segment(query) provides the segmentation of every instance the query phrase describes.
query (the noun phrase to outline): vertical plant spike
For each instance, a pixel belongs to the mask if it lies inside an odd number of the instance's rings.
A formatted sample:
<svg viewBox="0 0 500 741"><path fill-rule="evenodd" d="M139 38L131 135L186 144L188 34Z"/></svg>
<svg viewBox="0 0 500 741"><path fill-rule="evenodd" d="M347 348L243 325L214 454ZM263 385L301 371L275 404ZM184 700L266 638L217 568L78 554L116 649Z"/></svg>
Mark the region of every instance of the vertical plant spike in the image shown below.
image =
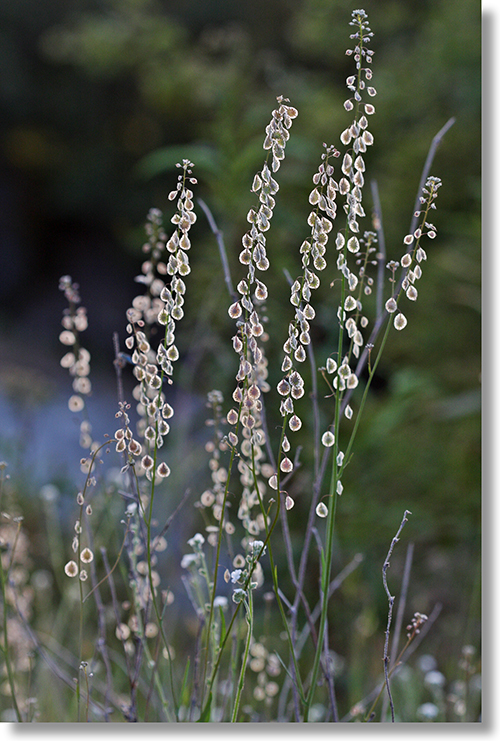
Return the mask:
<svg viewBox="0 0 500 741"><path fill-rule="evenodd" d="M263 320L265 302L268 297L268 289L262 278L258 276L270 268L266 245L266 234L270 228L279 185L273 175L279 168L285 156L285 149L293 121L298 114L296 109L289 105L289 101L280 96L278 100L278 107L273 111L271 121L267 126L264 147L272 155L271 170L266 159L261 171L255 175L251 190L259 196L259 208L250 210L247 219L251 226L242 239L243 248L239 256L240 263L248 267L246 277L236 285L240 298L229 306L229 316L236 321L237 331L233 338L233 347L239 358L239 367L236 377L237 385L232 396L236 406L227 414L227 421L234 429L230 436L236 446L239 436L243 438L239 451L240 457L239 468L243 490L238 516L250 536L258 536L266 527L263 521L265 514L252 515L252 508L258 507L265 490L264 482L260 480L260 474L270 467L262 462L266 439L261 418L262 406L261 395L269 391L267 361L262 343L268 339ZM281 462L282 470L291 470L291 462L285 457Z"/></svg>
<svg viewBox="0 0 500 741"><path fill-rule="evenodd" d="M87 310L81 303L78 284L74 283L69 275L60 277L59 287L68 302L68 306L64 311L62 321L63 330L59 336L59 340L65 347L70 348L61 359L60 363L62 367L67 368L70 375L73 379L72 384L73 393L69 399L68 404L70 411L77 413L82 413L83 418L80 424L80 446L85 449L91 449L93 442L91 434L92 430L85 399L91 394L92 386L89 378L90 370L90 352L80 344L80 334L88 327Z"/></svg>

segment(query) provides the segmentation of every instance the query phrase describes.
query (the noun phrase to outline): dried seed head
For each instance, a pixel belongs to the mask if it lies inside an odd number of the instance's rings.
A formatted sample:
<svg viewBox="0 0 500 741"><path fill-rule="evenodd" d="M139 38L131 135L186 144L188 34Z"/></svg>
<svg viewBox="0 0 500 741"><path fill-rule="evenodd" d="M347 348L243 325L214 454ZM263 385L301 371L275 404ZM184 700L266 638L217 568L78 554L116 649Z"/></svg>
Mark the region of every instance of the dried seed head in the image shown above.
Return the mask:
<svg viewBox="0 0 500 741"><path fill-rule="evenodd" d="M276 474L274 474L269 478L268 483L269 485L273 490L277 490L278 486L278 479Z"/></svg>
<svg viewBox="0 0 500 741"><path fill-rule="evenodd" d="M395 316L394 321L394 325L397 330L401 330L405 328L407 324L407 320L405 316L400 312Z"/></svg>
<svg viewBox="0 0 500 741"><path fill-rule="evenodd" d="M397 303L393 296L386 302L385 307L387 312L390 313L394 313L397 309Z"/></svg>
<svg viewBox="0 0 500 741"><path fill-rule="evenodd" d="M160 478L164 478L169 476L170 474L170 470L168 466L165 462L162 462L157 468L157 474Z"/></svg>
<svg viewBox="0 0 500 741"><path fill-rule="evenodd" d="M288 457L284 457L286 458L283 458L280 464L280 468L284 473L288 473L292 471L293 469L293 463Z"/></svg>
<svg viewBox="0 0 500 741"><path fill-rule="evenodd" d="M80 555L80 558L83 563L89 563L93 561L94 557L94 555L92 551L87 547L82 550L82 551Z"/></svg>
<svg viewBox="0 0 500 741"><path fill-rule="evenodd" d="M323 445L326 447L331 447L334 445L335 441L335 437L331 431L326 431L322 436L321 440Z"/></svg>
<svg viewBox="0 0 500 741"><path fill-rule="evenodd" d="M316 509L316 513L319 517L324 518L328 516L328 509L324 503L320 502L317 506Z"/></svg>
<svg viewBox="0 0 500 741"><path fill-rule="evenodd" d="M71 561L67 562L64 568L66 575L70 577L75 577L78 573L78 567L77 563L73 560L69 560Z"/></svg>
<svg viewBox="0 0 500 741"><path fill-rule="evenodd" d="M295 432L296 431L300 429L302 425L302 423L299 417L295 414L290 417L289 422L289 426L291 430Z"/></svg>

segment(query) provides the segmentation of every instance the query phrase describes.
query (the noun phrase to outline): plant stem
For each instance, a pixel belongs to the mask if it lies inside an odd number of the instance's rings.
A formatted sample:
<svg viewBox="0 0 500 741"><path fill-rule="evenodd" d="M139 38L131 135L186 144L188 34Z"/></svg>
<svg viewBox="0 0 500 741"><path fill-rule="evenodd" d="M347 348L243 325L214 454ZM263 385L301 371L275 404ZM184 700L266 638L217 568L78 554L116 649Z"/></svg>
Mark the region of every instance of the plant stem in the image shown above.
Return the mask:
<svg viewBox="0 0 500 741"><path fill-rule="evenodd" d="M248 626L244 652L239 678L237 692L231 718L231 722L236 722L238 714L244 682L246 669L248 662L249 653L253 632L253 594L252 589L249 589L248 594L248 604L245 604L246 612L246 619Z"/></svg>

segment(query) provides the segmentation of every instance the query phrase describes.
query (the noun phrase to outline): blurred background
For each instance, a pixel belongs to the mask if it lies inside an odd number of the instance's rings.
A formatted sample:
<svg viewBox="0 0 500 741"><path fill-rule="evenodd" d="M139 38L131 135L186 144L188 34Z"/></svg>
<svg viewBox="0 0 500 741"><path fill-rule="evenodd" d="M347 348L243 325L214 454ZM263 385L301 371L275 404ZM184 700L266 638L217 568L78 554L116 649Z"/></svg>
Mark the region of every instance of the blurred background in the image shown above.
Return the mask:
<svg viewBox="0 0 500 741"><path fill-rule="evenodd" d="M90 324L81 341L91 352L94 393L89 403L95 438L114 431L116 403L112 339L115 330L124 338L125 312L138 289L133 277L140 272L145 215L152 206L169 211L167 196L176 180L175 163L186 156L196 164L197 194L207 202L223 232L233 274L239 276L237 256L252 197L250 187L254 172L261 166L264 130L278 95L285 95L299 111L280 176L281 194L273 221L269 313L278 328L289 320L288 289L282 271L298 272L298 248L306 235L307 198L324 143L339 145L339 134L349 122L342 105L352 61L346 54L352 5L332 0L12 0L0 4L0 456L8 462L28 523L39 540L42 559L44 536L37 532L38 492L43 484L56 484L74 508L74 477L79 475L78 425L67 408L71 382L58 360L65 351L58 342L64 299L57 286L60 275L69 274L79 283ZM408 328L389 340L370 398L339 511L337 560L339 569L361 550L367 557L342 593L342 622L355 623L356 646L343 645L354 664L385 620L387 604L378 573L405 507L413 513L403 537L416 543L410 608L429 613L438 602L443 608L426 644L442 663L455 666L464 642L479 646L480 502L480 3L475 0L367 0L364 5L373 33L376 115L369 121L376 143L365 159L380 192L388 258L400 259L421 173L432 138L452 115L456 120L437 152L431 173L442 178L435 219L439 237L429 246L417 303L407 308ZM196 446L204 440L205 393L216 386L229 396L235 371L229 340L232 333L217 246L202 213L198 208L186 316L178 337L183 359L176 369L177 431L172 444L189 464L188 484L203 491L206 462ZM317 299L316 353L319 365L333 348L335 304L326 280ZM290 513L291 528L300 528L306 510L298 506ZM349 681L353 698L364 680L354 673ZM195 530L191 523L179 536L181 545ZM395 556L392 578L402 573ZM368 186L364 198L369 211L371 200Z"/></svg>

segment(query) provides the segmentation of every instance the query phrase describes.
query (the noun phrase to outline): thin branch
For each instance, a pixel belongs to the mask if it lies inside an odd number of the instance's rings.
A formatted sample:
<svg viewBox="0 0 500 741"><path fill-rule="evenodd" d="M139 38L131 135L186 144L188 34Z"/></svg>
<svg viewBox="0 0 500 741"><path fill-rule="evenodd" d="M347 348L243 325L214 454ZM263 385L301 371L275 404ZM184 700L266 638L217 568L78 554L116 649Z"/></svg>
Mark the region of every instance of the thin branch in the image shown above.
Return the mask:
<svg viewBox="0 0 500 741"><path fill-rule="evenodd" d="M308 620L302 629L295 648L297 657L300 658L301 653L310 634L316 647L317 641L314 625L319 617L321 610L321 598L311 613L307 615ZM363 560L363 555L358 553L354 557L350 563L330 582L327 599L329 600L334 592L339 589L345 579L360 565ZM285 712L286 698L292 684L289 675L284 682L280 699L278 716L283 718Z"/></svg>
<svg viewBox="0 0 500 741"><path fill-rule="evenodd" d="M435 155L438 147L447 132L454 124L456 120L454 116L447 121L447 122L434 137L431 143L421 176L418 188L417 196L415 201L414 212L410 228L410 233L413 233L416 229L418 217L415 216L415 212L419 211L420 201L420 195L428 177L432 164Z"/></svg>
<svg viewBox="0 0 500 741"><path fill-rule="evenodd" d="M383 659L384 663L384 669L385 683L389 700L391 712L391 722L395 722L394 706L389 683L389 657L388 653L390 629L392 618L392 614L395 597L390 594L387 582L387 571L390 565L390 560L394 547L399 540L399 536L404 526L408 520L407 515L411 514L410 510L405 510L402 521L397 532L392 541L382 569L382 576L384 588L388 598L389 603L388 620L385 634L384 653Z"/></svg>
<svg viewBox="0 0 500 741"><path fill-rule="evenodd" d="M439 615L442 609L442 603L437 603L434 607L428 619L423 625L419 634L415 636L410 644L405 647L396 664L389 672L389 677L397 672L400 666L404 665L409 657L418 647L429 631ZM382 692L385 682L376 686L373 690L353 707L341 720L341 722L348 722L355 717L359 717L365 710ZM403 654L405 658L402 658Z"/></svg>
<svg viewBox="0 0 500 741"><path fill-rule="evenodd" d="M230 296L234 301L237 298L233 288L227 254L223 237L223 232L218 227L211 211L207 205L202 199L198 198L197 201L204 212L211 229L216 239L218 246L223 269L225 282Z"/></svg>
<svg viewBox="0 0 500 741"><path fill-rule="evenodd" d="M127 361L127 356L120 351L119 336L116 330L113 334L113 345L115 357L113 362L115 369L117 381L117 387L118 401L122 404L125 402L123 384L122 371Z"/></svg>
<svg viewBox="0 0 500 741"><path fill-rule="evenodd" d="M377 263L377 281L376 304L376 316L380 316L383 310L384 300L384 280L386 260L386 255L385 236L383 227L382 214L378 185L376 180L371 180L371 189L373 204L373 220L377 235L378 244Z"/></svg>
<svg viewBox="0 0 500 741"><path fill-rule="evenodd" d="M182 508L188 499L191 493L191 489L186 489L182 498L177 506L171 515L170 515L161 531L155 537L152 542L152 550L156 546L161 537L166 533L175 517Z"/></svg>
<svg viewBox="0 0 500 741"><path fill-rule="evenodd" d="M393 668L396 662L396 658L398 654L398 648L401 631L406 604L413 556L414 545L411 541L408 545L401 587L400 597L396 617L394 629L394 633L391 645L391 650L389 666L389 671ZM388 699L387 695L384 695L381 714L382 719L386 717Z"/></svg>
<svg viewBox="0 0 500 741"><path fill-rule="evenodd" d="M408 592L409 582L413 557L414 547L413 541L408 544L408 546L404 569L399 602L396 617L394 629L394 634L392 644L391 653L394 658L397 654L399 642ZM394 661L391 657L390 664L390 669L394 665Z"/></svg>

